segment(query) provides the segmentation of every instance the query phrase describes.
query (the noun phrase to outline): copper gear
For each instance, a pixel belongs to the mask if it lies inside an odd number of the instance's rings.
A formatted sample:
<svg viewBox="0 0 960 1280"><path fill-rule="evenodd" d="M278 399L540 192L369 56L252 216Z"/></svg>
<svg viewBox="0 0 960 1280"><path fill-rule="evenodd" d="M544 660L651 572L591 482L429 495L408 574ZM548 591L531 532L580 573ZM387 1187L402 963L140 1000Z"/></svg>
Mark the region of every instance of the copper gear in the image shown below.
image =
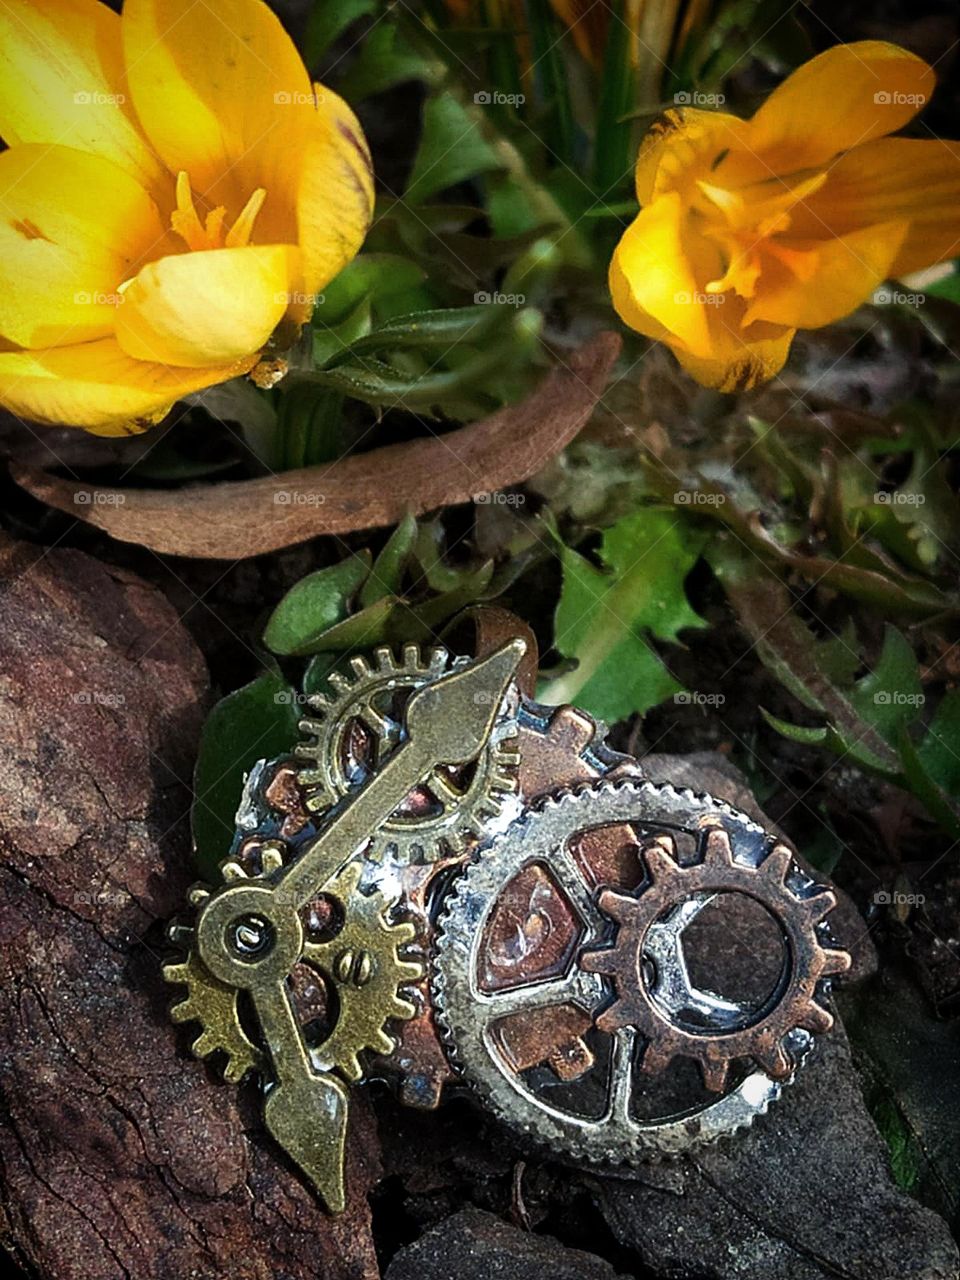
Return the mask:
<svg viewBox="0 0 960 1280"><path fill-rule="evenodd" d="M321 817L362 781L367 768L376 768L402 737L402 718L391 714L385 700L441 678L467 659L455 659L439 645L423 656L417 644L406 644L399 659L387 645L373 650L372 663L360 655L350 659L353 677L335 670L327 679L327 689L308 697L309 713L299 722L304 739L294 748L300 763L297 776L309 812ZM516 750L516 705L505 709L470 775L463 781L439 765L411 797L410 813L397 812L375 833L364 855L369 862L388 859L398 865L430 864L447 854L461 854L469 844L506 825L514 815L519 756ZM352 760L352 735L367 739L374 756L365 767ZM508 701L517 702L515 692Z"/></svg>
<svg viewBox="0 0 960 1280"><path fill-rule="evenodd" d="M830 1030L835 1019L817 1000L822 980L847 971L851 957L844 951L823 946L817 928L837 903L834 892L819 887L809 896L801 896L787 883L794 865L791 850L778 842L756 867L735 859L729 834L720 824L705 828L701 844L701 861L685 867L677 863L674 840L668 835L659 836L644 845L643 855L649 878L647 885L629 894L607 888L599 897L599 907L619 925L613 946L583 951L580 962L586 971L612 979L617 999L595 1019L600 1029L612 1034L623 1027L635 1027L647 1041L640 1067L647 1074L659 1073L678 1055L698 1061L706 1088L717 1093L725 1088L730 1064L737 1059L751 1059L774 1080L788 1079L796 1066L785 1046L786 1037L797 1028L816 1034ZM698 895L733 892L748 895L765 908L780 925L786 952L785 974L774 996L748 1024L725 1030L693 1030L677 1024L654 998L644 973L647 936L653 924L682 902Z"/></svg>

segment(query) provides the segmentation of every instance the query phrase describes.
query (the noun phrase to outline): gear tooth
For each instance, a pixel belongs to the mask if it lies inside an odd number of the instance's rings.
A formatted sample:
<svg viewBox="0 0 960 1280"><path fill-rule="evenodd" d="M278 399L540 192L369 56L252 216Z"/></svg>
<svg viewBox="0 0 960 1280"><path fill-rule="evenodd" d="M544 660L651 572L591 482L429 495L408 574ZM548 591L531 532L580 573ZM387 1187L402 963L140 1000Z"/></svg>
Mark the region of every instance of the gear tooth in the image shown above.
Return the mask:
<svg viewBox="0 0 960 1280"><path fill-rule="evenodd" d="M673 1054L667 1047L651 1041L645 1047L640 1064L640 1068L644 1074L653 1075L661 1073L669 1066L673 1059Z"/></svg>
<svg viewBox="0 0 960 1280"><path fill-rule="evenodd" d="M720 824L715 824L704 827L703 852L702 859L704 864L723 865L731 865L734 860L733 849L729 833Z"/></svg>
<svg viewBox="0 0 960 1280"><path fill-rule="evenodd" d="M793 856L791 851L785 844L777 843L764 860L758 869L772 884L778 885L783 884L793 865Z"/></svg>
<svg viewBox="0 0 960 1280"><path fill-rule="evenodd" d="M166 932L167 940L174 946L181 949L187 949L193 940L194 929L177 921L169 923Z"/></svg>
<svg viewBox="0 0 960 1280"><path fill-rule="evenodd" d="M629 1007L623 999L617 999L614 1003L596 1017L596 1025L603 1032L611 1034L624 1027L632 1025Z"/></svg>
<svg viewBox="0 0 960 1280"><path fill-rule="evenodd" d="M850 969L852 962L850 954L844 950L827 948L822 950L822 961L820 973L820 977L834 976L845 973Z"/></svg>
<svg viewBox="0 0 960 1280"><path fill-rule="evenodd" d="M462 834L456 830L451 830L445 834L445 839L449 848L453 854L459 854L464 851L466 844Z"/></svg>
<svg viewBox="0 0 960 1280"><path fill-rule="evenodd" d="M392 1016L398 1020L402 1021L406 1021L410 1019L415 1015L416 1011L415 1005L411 1002L401 997L397 997L395 1002Z"/></svg>
<svg viewBox="0 0 960 1280"><path fill-rule="evenodd" d="M811 1002L797 1022L799 1027L813 1034L822 1034L831 1030L834 1024L834 1016L815 1002Z"/></svg>
<svg viewBox="0 0 960 1280"><path fill-rule="evenodd" d="M318 692L307 696L307 705L313 710L323 719L330 709L330 699L322 692Z"/></svg>
<svg viewBox="0 0 960 1280"><path fill-rule="evenodd" d="M775 1080L787 1079L793 1073L794 1064L782 1045L778 1043L774 1045L765 1052L757 1056L757 1062L765 1072Z"/></svg>
<svg viewBox="0 0 960 1280"><path fill-rule="evenodd" d="M248 1069L248 1065L232 1057L228 1059L223 1073L224 1079L231 1084L239 1084Z"/></svg>
<svg viewBox="0 0 960 1280"><path fill-rule="evenodd" d="M367 679L372 673L372 669L364 656L360 655L354 655L349 659L349 664L354 672L358 679Z"/></svg>
<svg viewBox="0 0 960 1280"><path fill-rule="evenodd" d="M168 962L162 966L162 975L166 983L186 985L188 969L186 964L182 962Z"/></svg>
<svg viewBox="0 0 960 1280"><path fill-rule="evenodd" d="M598 904L601 910L619 924L622 924L635 904L635 899L628 895L612 889L603 889L599 895Z"/></svg>
<svg viewBox="0 0 960 1280"><path fill-rule="evenodd" d="M379 1054L389 1054L393 1052L396 1047L396 1041L382 1029L373 1037L374 1043L371 1047L373 1051Z"/></svg>
<svg viewBox="0 0 960 1280"><path fill-rule="evenodd" d="M808 923L814 925L818 923L837 906L837 899L835 893L828 889L823 889L811 897L803 900L803 907Z"/></svg>
<svg viewBox="0 0 960 1280"><path fill-rule="evenodd" d="M325 728L324 722L319 719L311 717L304 717L300 719L298 726L299 730L302 734L317 737L319 738L324 732ZM316 749L312 747L307 747L307 750L312 752Z"/></svg>
<svg viewBox="0 0 960 1280"><path fill-rule="evenodd" d="M616 971L615 960L615 952L613 948L604 948L581 952L579 960L580 967L587 972L611 976Z"/></svg>
<svg viewBox="0 0 960 1280"><path fill-rule="evenodd" d="M642 847L643 858L649 875L653 882L663 878L669 878L683 872L673 855L675 845L670 837L658 837L652 841L646 842Z"/></svg>
<svg viewBox="0 0 960 1280"><path fill-rule="evenodd" d="M284 854L279 846L271 844L263 845L261 852L261 864L263 875L269 875L278 870L284 865Z"/></svg>
<svg viewBox="0 0 960 1280"><path fill-rule="evenodd" d="M419 646L415 643L409 642L403 645L402 652L402 666L406 669L412 671L417 671L421 670L421 664L420 651Z"/></svg>
<svg viewBox="0 0 960 1280"><path fill-rule="evenodd" d="M415 983L421 981L426 975L426 965L419 961L405 960L397 963L397 972L400 983Z"/></svg>
<svg viewBox="0 0 960 1280"><path fill-rule="evenodd" d="M191 1051L194 1056L201 1059L206 1057L213 1053L219 1046L215 1037L209 1031L205 1030L191 1043Z"/></svg>
<svg viewBox="0 0 960 1280"><path fill-rule="evenodd" d="M239 862L231 859L223 863L221 867L221 874L222 878L225 882L230 883L249 878L245 869Z"/></svg>
<svg viewBox="0 0 960 1280"><path fill-rule="evenodd" d="M374 649L374 658L378 668L381 672L388 673L396 672L398 668L392 650L387 646L379 646Z"/></svg>
<svg viewBox="0 0 960 1280"><path fill-rule="evenodd" d="M340 695L349 694L353 686L347 677L340 671L336 670L332 670L327 677L328 684L334 688Z"/></svg>
<svg viewBox="0 0 960 1280"><path fill-rule="evenodd" d="M359 1082L362 1076L362 1070L359 1058L356 1053L349 1053L344 1055L343 1059L337 1064L342 1072L352 1084Z"/></svg>
<svg viewBox="0 0 960 1280"><path fill-rule="evenodd" d="M429 672L433 675L439 675L446 670L450 656L448 650L442 646L435 646L430 652L427 660Z"/></svg>
<svg viewBox="0 0 960 1280"><path fill-rule="evenodd" d="M729 1064L726 1059L713 1059L705 1058L700 1060L701 1072L705 1088L711 1092L720 1093L725 1089Z"/></svg>
<svg viewBox="0 0 960 1280"><path fill-rule="evenodd" d="M169 1015L172 1021L177 1024L181 1024L187 1022L196 1020L196 1015L192 1005L188 998L171 1007ZM179 979L176 981L184 981L184 979Z"/></svg>
<svg viewBox="0 0 960 1280"><path fill-rule="evenodd" d="M211 896L211 891L207 886L198 883L192 886L189 890L187 895L188 903L194 907L198 907Z"/></svg>

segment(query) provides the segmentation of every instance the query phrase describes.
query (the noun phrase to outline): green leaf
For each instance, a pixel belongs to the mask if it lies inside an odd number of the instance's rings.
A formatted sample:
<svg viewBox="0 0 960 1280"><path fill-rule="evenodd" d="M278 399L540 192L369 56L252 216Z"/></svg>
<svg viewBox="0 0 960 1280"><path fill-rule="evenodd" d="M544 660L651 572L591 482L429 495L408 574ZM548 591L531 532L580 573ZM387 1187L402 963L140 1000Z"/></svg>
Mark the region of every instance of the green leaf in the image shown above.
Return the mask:
<svg viewBox="0 0 960 1280"><path fill-rule="evenodd" d="M399 594L404 573L412 557L418 529L416 518L407 513L393 532L374 562L370 575L360 591L359 602L364 607L375 604L385 597Z"/></svg>
<svg viewBox="0 0 960 1280"><path fill-rule="evenodd" d="M411 307L401 305L404 298L415 295L426 277L423 269L407 258L392 253L362 253L349 264L326 286L314 309L314 320L322 320L324 324L332 325L342 320L357 307L362 300L369 298L377 314L385 318L395 314L398 305L401 311L409 311Z"/></svg>
<svg viewBox="0 0 960 1280"><path fill-rule="evenodd" d="M339 85L339 90L347 101L355 103L371 95L385 92L396 85L411 80L433 81L442 71L442 64L431 60L416 50L394 23L385 17L373 25L360 44L358 55Z"/></svg>
<svg viewBox="0 0 960 1280"><path fill-rule="evenodd" d="M385 642L391 637L390 625L403 603L397 596L386 596L376 602L343 619L315 637L310 651L318 654L331 653L342 653L366 649Z"/></svg>
<svg viewBox="0 0 960 1280"><path fill-rule="evenodd" d="M312 66L347 28L359 18L375 14L378 7L377 0L322 0L314 4L306 29L303 52L305 62Z"/></svg>
<svg viewBox="0 0 960 1280"><path fill-rule="evenodd" d="M240 801L246 772L255 759L275 757L288 750L296 740L299 712L296 695L283 678L272 672L265 674L218 702L204 724L195 772L192 826L198 869L204 878L212 882L220 864L229 854L235 826L234 817Z"/></svg>
<svg viewBox="0 0 960 1280"><path fill-rule="evenodd" d="M872 671L855 684L850 696L851 704L866 723L871 725L893 746L901 728L917 719L924 699L918 671L917 660L913 650L902 634L891 625L885 631L882 652Z"/></svg>
<svg viewBox="0 0 960 1280"><path fill-rule="evenodd" d="M314 572L302 579L289 590L271 614L264 632L264 643L275 653L286 656L301 656L317 652L323 634L348 616L350 601L369 575L372 559L368 550L334 565Z"/></svg>
<svg viewBox="0 0 960 1280"><path fill-rule="evenodd" d="M918 757L921 765L930 778L949 795L960 798L960 690L951 690L944 695L928 728L926 736L918 748Z"/></svg>
<svg viewBox="0 0 960 1280"><path fill-rule="evenodd" d="M609 723L646 710L682 689L648 642L648 637L676 643L683 628L705 626L703 619L688 605L683 582L697 559L706 537L672 513L646 508L621 520L605 532L599 554L603 568L598 568L571 547L560 547L564 583L555 618L554 643L561 654L576 661L577 668L548 682L542 691L543 700L552 703L574 702Z"/></svg>
<svg viewBox="0 0 960 1280"><path fill-rule="evenodd" d="M427 101L424 109L421 139L405 194L407 203L420 203L436 193L482 173L502 168L502 161L484 135L484 120L479 110L470 110L449 91L443 91Z"/></svg>

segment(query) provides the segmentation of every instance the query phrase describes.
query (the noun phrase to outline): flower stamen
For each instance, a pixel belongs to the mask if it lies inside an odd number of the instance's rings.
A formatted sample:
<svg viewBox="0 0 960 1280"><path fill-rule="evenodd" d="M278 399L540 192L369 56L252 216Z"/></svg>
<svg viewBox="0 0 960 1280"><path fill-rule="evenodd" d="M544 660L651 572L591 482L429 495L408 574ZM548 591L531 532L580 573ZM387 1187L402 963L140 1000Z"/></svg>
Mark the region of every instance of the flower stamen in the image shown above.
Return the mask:
<svg viewBox="0 0 960 1280"><path fill-rule="evenodd" d="M256 219L266 198L265 188L258 188L251 196L228 232L224 235L226 208L221 205L210 210L202 223L197 211L189 176L186 171L180 171L176 183L177 208L171 214L171 226L174 232L182 238L192 252L224 248L245 247L250 241Z"/></svg>

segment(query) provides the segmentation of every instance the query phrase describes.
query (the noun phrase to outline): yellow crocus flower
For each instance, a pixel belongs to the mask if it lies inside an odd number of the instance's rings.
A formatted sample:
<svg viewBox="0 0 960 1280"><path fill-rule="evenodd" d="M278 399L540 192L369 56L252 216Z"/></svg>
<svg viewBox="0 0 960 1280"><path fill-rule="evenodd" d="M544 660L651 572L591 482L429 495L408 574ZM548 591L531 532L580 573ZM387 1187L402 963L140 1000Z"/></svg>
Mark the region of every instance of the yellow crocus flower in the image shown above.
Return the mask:
<svg viewBox="0 0 960 1280"><path fill-rule="evenodd" d="M10 149L0 154L0 405L28 420L75 425L105 435L136 431L161 418L181 396L251 370L277 326L303 324L319 291L356 255L371 220L373 189L369 151L358 122L346 104L328 89L314 85L278 19L261 0L126 0L121 18L97 0L5 0L0 6L0 134Z"/></svg>
<svg viewBox="0 0 960 1280"><path fill-rule="evenodd" d="M682 365L703 385L729 391L748 388L774 376L784 365L796 329L814 329L842 318L868 298L881 281L918 270L960 253L960 144L933 138L890 138L930 100L936 78L925 61L890 43L867 41L833 47L790 74L750 119L699 109L670 110L644 141L636 165L636 189L641 211L622 237L610 264L609 281L614 307L628 327L670 346Z"/></svg>

